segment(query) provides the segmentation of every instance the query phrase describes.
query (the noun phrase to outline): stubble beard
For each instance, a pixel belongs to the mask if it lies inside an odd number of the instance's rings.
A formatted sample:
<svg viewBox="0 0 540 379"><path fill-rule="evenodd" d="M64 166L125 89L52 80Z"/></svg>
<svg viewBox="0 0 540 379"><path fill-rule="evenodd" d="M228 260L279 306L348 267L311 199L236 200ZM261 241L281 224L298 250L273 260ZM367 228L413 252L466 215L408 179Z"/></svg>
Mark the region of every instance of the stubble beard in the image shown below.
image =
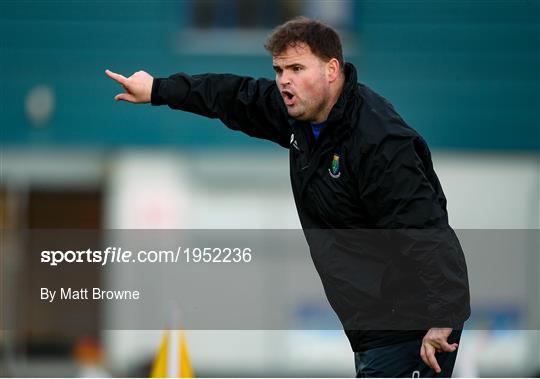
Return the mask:
<svg viewBox="0 0 540 379"><path fill-rule="evenodd" d="M299 101L293 109L288 109L289 116L299 121L303 121L316 122L316 119L321 112L325 109L327 102L325 99L317 104L311 103L307 103L307 105L305 101Z"/></svg>

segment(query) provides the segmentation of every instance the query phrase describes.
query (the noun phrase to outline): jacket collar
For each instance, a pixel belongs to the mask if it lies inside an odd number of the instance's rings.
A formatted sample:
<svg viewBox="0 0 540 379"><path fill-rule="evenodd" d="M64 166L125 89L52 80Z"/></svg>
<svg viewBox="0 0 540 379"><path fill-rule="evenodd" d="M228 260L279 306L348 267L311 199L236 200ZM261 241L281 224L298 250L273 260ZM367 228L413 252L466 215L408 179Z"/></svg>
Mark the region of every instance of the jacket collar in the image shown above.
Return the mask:
<svg viewBox="0 0 540 379"><path fill-rule="evenodd" d="M350 63L345 63L344 69L345 73L345 80L343 88L338 100L332 109L327 120L328 123L332 123L341 120L344 116L345 109L347 108L347 102L357 89L357 73L355 67Z"/></svg>

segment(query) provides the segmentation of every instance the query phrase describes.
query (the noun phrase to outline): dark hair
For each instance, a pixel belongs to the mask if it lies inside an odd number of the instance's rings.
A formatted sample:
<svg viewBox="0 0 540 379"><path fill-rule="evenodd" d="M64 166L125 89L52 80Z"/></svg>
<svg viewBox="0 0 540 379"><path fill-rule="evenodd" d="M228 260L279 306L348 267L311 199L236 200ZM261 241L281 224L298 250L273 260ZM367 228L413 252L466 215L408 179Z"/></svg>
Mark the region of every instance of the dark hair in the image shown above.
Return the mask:
<svg viewBox="0 0 540 379"><path fill-rule="evenodd" d="M340 67L343 71L344 64L341 41L339 36L335 30L322 22L304 17L297 17L277 27L270 36L264 46L274 57L286 51L288 47L293 47L300 43L304 43L309 46L313 54L326 61L335 58L339 61Z"/></svg>

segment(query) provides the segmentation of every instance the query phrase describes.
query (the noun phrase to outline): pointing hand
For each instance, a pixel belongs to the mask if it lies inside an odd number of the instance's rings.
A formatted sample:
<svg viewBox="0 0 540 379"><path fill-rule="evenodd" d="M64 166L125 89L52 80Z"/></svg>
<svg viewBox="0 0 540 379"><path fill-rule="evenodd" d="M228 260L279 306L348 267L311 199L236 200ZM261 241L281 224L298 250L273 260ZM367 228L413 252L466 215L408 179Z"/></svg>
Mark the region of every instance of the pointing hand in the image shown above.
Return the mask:
<svg viewBox="0 0 540 379"><path fill-rule="evenodd" d="M124 89L125 93L120 93L115 96L115 100L117 101L121 100L133 103L146 103L150 102L153 81L153 77L144 71L138 71L129 77L127 78L121 75L108 70L104 72L111 78L119 83Z"/></svg>

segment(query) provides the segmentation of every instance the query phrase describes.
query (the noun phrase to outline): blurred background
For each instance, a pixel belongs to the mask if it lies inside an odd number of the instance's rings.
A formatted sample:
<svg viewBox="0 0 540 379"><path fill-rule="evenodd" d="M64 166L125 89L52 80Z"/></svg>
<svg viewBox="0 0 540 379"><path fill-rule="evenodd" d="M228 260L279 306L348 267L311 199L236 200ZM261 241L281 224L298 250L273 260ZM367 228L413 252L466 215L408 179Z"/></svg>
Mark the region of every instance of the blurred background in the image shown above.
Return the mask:
<svg viewBox="0 0 540 379"><path fill-rule="evenodd" d="M338 29L343 38L345 59L357 65L359 80L390 100L406 121L423 135L432 149L434 164L447 196L451 225L457 229L540 229L540 2L532 0L457 1L352 1L221 0L205 1L18 1L0 0L0 227L4 229L225 229L292 229L300 227L288 181L288 152L280 147L229 130L219 122L162 107L116 103L113 98L121 89L103 73L107 68L127 76L140 69L160 78L175 73L229 72L258 77L274 77L270 59L262 45L273 27L297 14L322 19ZM243 377L271 376L350 377L354 375L353 355L342 331L187 331L187 340L196 376ZM33 332L29 321L25 332L0 331L1 376L147 376L163 331L109 331L96 315L94 331L83 335L64 334L44 335ZM500 289L507 295L480 309L473 301L473 315L496 318L511 313L516 327L504 330L475 328L464 333L454 376L540 376L540 331L519 327L528 310L511 302L512 288ZM33 313L30 297L37 289L15 274L29 263L28 241L19 240L14 249L1 248L1 272L10 272L17 284L18 306L0 312L0 324L5 317L24 318ZM523 285L530 290L526 303L539 306L539 251L516 263L509 254L499 268L526 279ZM98 285L107 280L98 268L86 268L80 273ZM470 273L472 291L492 272ZM466 250L467 261L492 261L489 253L473 256ZM82 311L97 315L107 312L103 304Z"/></svg>

